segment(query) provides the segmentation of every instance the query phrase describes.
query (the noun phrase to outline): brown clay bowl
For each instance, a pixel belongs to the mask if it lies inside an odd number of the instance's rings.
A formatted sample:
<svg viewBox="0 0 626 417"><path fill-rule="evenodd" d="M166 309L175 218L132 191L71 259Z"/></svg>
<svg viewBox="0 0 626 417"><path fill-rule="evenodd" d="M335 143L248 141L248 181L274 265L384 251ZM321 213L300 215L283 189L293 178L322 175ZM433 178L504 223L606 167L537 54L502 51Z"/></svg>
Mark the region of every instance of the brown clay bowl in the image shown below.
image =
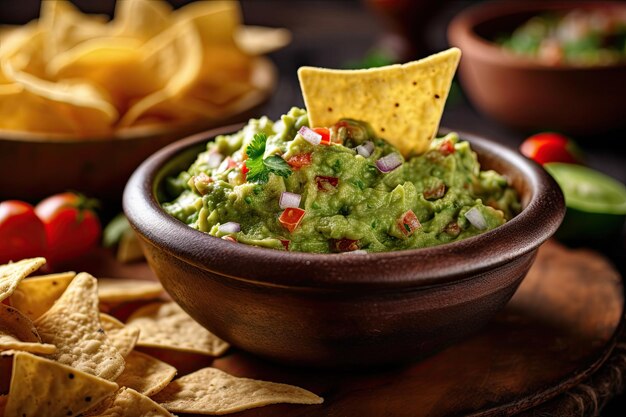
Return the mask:
<svg viewBox="0 0 626 417"><path fill-rule="evenodd" d="M531 17L549 11L566 11L576 9L603 8L626 9L626 3L598 1L498 1L482 3L464 10L453 19L448 28L448 37L451 45L459 47L464 52L458 72L464 89L472 103L486 114L507 125L525 130L551 129L573 134L595 134L626 126L623 109L626 105L626 64L589 67L561 66L551 66L531 57L524 57L505 50L492 41L498 36L508 34Z"/></svg>
<svg viewBox="0 0 626 417"><path fill-rule="evenodd" d="M105 137L75 137L66 135L0 130L0 200L17 199L36 202L54 193L72 190L100 199L104 204L118 211L124 186L133 172L145 159L164 146L187 136L226 124L244 121L254 115L269 98L275 86L277 76L276 67L266 58L258 58L255 67L255 78L258 88L233 105L223 118L181 123L144 126L117 131L114 135Z"/></svg>
<svg viewBox="0 0 626 417"><path fill-rule="evenodd" d="M167 214L159 205L165 177L186 169L213 136L237 131L242 126L231 126L191 137L166 147L145 161L132 176L125 189L123 201L125 213L142 241L148 262L170 295L194 318L208 329L237 347L274 361L309 366L351 368L417 359L441 349L480 328L510 299L534 260L538 246L556 231L564 214L564 200L559 188L540 166L501 145L470 135L462 135L475 149L483 166L503 173L520 193L524 208L520 214L499 228L462 241L431 248L361 255L352 254L316 254L278 251L229 242L195 230Z"/></svg>

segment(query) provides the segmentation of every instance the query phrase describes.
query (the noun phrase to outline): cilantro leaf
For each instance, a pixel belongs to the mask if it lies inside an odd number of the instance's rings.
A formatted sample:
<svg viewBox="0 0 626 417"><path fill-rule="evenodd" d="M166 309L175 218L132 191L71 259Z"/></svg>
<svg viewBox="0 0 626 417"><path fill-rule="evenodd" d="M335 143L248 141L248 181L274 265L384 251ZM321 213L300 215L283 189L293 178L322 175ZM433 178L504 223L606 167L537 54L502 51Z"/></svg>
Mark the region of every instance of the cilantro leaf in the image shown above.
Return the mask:
<svg viewBox="0 0 626 417"><path fill-rule="evenodd" d="M277 155L273 155L264 159L263 162L266 168L271 172L282 177L287 178L292 172L290 167L288 163L281 157Z"/></svg>
<svg viewBox="0 0 626 417"><path fill-rule="evenodd" d="M247 147L246 152L247 156L252 159L262 159L265 151L266 147L267 136L263 133L258 133L254 135L253 139Z"/></svg>
<svg viewBox="0 0 626 417"><path fill-rule="evenodd" d="M248 172L246 177L249 182L262 183L267 183L269 180L269 174L272 173L287 178L292 172L286 161L279 156L273 155L263 159L266 147L267 136L263 133L257 133L246 149L246 153L248 157L246 161L246 165Z"/></svg>

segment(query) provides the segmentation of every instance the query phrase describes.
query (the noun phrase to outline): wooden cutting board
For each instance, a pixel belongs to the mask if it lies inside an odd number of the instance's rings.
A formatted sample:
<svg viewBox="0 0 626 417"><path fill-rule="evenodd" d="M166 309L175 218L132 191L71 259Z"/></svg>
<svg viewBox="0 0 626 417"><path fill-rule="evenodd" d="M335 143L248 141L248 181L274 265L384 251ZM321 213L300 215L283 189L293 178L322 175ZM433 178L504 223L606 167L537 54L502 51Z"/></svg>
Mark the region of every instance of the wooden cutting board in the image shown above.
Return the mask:
<svg viewBox="0 0 626 417"><path fill-rule="evenodd" d="M293 384L309 389L325 398L324 404L318 406L274 405L233 414L237 416L303 417L314 416L405 417L464 415L484 416L516 414L547 403L553 412L563 406L553 398L578 386L606 362L620 339L624 306L621 277L603 257L589 250L570 250L553 241L542 245L534 265L510 303L479 333L423 361L372 371L342 373L281 367L236 350L217 360L212 365L235 375ZM144 264L125 266L105 261L96 266L100 275L118 276L153 277ZM610 371L605 380L612 383ZM593 391L593 385L584 385Z"/></svg>

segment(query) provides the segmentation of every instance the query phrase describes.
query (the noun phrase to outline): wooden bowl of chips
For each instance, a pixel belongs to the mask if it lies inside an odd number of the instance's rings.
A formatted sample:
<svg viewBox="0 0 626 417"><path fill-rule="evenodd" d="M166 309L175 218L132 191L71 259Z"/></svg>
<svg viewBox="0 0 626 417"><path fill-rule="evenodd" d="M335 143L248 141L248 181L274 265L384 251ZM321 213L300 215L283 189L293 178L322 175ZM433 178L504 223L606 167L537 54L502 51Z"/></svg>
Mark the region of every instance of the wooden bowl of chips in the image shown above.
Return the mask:
<svg viewBox="0 0 626 417"><path fill-rule="evenodd" d="M145 161L132 176L125 190L123 202L126 215L142 241L148 262L172 298L196 320L221 338L242 349L271 360L303 366L346 368L368 367L394 362L414 360L442 349L483 326L511 297L533 262L538 246L555 232L564 214L563 197L557 185L539 166L497 143L471 135L461 135L477 153L482 166L504 174L521 196L523 211L501 227L475 237L449 244L423 249L355 255L287 252L233 243L195 230L167 214L159 205L165 178L187 167L207 141L218 135L237 131L240 126L231 126L194 136L166 147Z"/></svg>
<svg viewBox="0 0 626 417"><path fill-rule="evenodd" d="M0 200L17 199L34 202L52 194L69 190L79 191L91 197L101 199L106 206L110 203L115 206L119 203L126 182L134 170L149 156L164 146L189 135L227 123L243 121L257 113L268 99L276 81L276 71L274 65L263 58L259 69L267 79L266 89L239 106L231 115L216 119L204 119L192 122L160 124L120 130L109 136L77 137L73 136L0 130Z"/></svg>
<svg viewBox="0 0 626 417"><path fill-rule="evenodd" d="M576 65L567 62L553 63L548 59L511 52L495 42L498 38L507 35L531 18L549 13L564 14L574 11L585 13L602 10L617 16L626 14L626 4L619 2L595 1L559 1L553 2L518 1L514 2L485 2L469 8L455 16L448 28L449 43L462 49L464 56L459 69L460 79L469 98L475 106L489 116L507 125L528 131L551 129L573 134L591 135L626 126L623 115L626 93L626 64L622 61L610 64Z"/></svg>
<svg viewBox="0 0 626 417"><path fill-rule="evenodd" d="M199 2L175 10L165 1L131 0L117 3L114 18L108 21L101 16L83 14L69 2L42 2L41 18L23 26L3 29L0 37L0 199L38 200L53 193L71 189L106 200L119 201L126 180L139 163L158 149L179 138L227 123L246 120L268 99L275 86L277 76L275 66L261 55L287 45L290 36L285 30L242 26L238 2Z"/></svg>

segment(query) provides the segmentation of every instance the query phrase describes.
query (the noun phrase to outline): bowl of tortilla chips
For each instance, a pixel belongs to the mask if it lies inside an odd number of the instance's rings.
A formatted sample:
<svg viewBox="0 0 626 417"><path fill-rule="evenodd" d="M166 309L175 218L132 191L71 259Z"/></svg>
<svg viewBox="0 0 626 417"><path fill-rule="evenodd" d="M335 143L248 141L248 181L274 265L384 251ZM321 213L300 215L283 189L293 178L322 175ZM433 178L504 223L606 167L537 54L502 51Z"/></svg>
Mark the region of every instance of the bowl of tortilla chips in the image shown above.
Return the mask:
<svg viewBox="0 0 626 417"><path fill-rule="evenodd" d="M539 165L498 144L475 135L461 134L462 139L469 141L483 168L500 172L520 197L522 212L494 229L462 240L431 247L380 252L361 250L344 253L310 253L289 250L289 246L272 249L239 243L231 236L213 237L174 217L163 208L168 179L188 167L212 139L239 130L240 124L199 134L165 147L143 163L127 183L123 200L125 213L143 243L146 259L172 298L195 319L219 337L240 348L271 360L298 365L333 368L359 368L418 359L444 348L481 327L507 303L530 268L539 245L555 232L564 214L564 200L558 186ZM416 62L368 70L343 71L306 67L298 71L311 126L326 126L337 118L369 120L374 131L384 131L385 138L407 156L425 150L435 135L461 51L454 48ZM221 202L214 204L209 192L189 202L188 207L202 208L198 221L233 210ZM240 198L245 203L243 187L253 187L245 182L240 188L223 180L211 180L222 194L226 188L241 191ZM316 175L317 165L310 165L306 175ZM283 125L291 125L288 117L282 118ZM288 240L292 229L284 228ZM404 204L399 200L390 200L396 205ZM263 129L272 132L268 122ZM262 220L256 227L266 227ZM342 201L337 188L337 201Z"/></svg>
<svg viewBox="0 0 626 417"><path fill-rule="evenodd" d="M166 1L130 0L118 2L113 19L82 13L67 1L43 1L40 18L23 26L2 28L0 35L0 198L36 199L62 190L73 189L107 200L119 200L126 180L139 163L162 146L186 135L230 122L246 119L267 100L276 83L275 65L261 55L289 43L289 34L285 30L242 26L238 3L229 1L197 2L174 11Z"/></svg>

